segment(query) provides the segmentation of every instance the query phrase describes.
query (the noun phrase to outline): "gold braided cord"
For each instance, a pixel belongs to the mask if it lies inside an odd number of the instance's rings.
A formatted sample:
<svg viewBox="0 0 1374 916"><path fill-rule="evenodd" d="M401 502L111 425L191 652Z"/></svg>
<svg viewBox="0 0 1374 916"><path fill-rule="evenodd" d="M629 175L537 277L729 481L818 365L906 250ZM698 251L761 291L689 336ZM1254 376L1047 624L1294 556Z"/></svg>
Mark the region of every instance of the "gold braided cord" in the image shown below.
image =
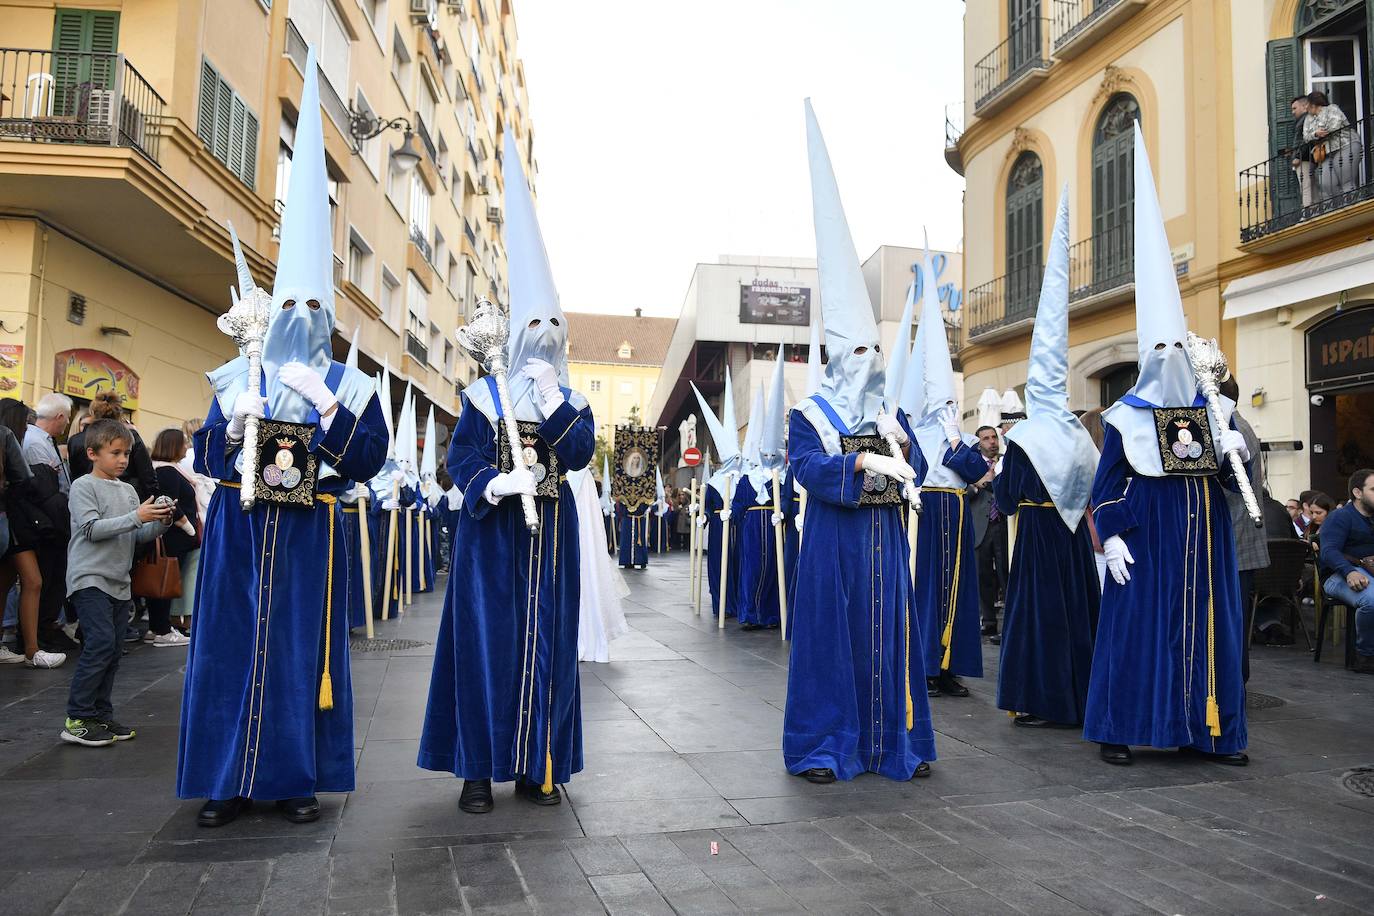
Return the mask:
<svg viewBox="0 0 1374 916"><path fill-rule="evenodd" d="M329 494L317 494L317 500L328 506L328 520L329 528L326 585L325 622L324 663L319 692L318 705L319 710L331 710L334 705L330 667L332 635L332 603L335 533L335 509L338 498Z"/></svg>
<svg viewBox="0 0 1374 916"><path fill-rule="evenodd" d="M942 492L953 492L958 494L959 518L956 539L956 552L950 594L948 615L941 639L943 649L942 670L948 670L951 662L952 633L958 600L960 571L962 558L962 534L964 527L964 515L965 503L962 490L947 490L939 488L927 488L922 492L929 492L933 489Z"/></svg>
<svg viewBox="0 0 1374 916"><path fill-rule="evenodd" d="M1216 694L1215 643L1215 581L1213 569L1210 486L1205 480L1202 484L1204 495L1204 501L1206 516L1204 522L1207 534L1208 581L1207 638L1207 677L1206 722L1210 733L1214 738L1221 735L1220 717Z"/></svg>

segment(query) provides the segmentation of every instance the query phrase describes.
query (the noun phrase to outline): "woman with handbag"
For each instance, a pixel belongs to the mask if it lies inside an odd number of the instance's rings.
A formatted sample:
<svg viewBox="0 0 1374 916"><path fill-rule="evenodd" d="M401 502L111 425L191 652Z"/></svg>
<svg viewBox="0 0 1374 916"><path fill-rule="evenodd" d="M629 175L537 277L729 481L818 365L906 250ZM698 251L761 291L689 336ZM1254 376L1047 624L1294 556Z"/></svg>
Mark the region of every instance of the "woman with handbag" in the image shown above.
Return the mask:
<svg viewBox="0 0 1374 916"><path fill-rule="evenodd" d="M157 647L186 647L190 638L171 625L172 604L185 596L184 570L193 563L191 559L199 550L198 512L195 488L176 466L186 452L187 439L179 428L167 428L158 433L150 453L159 492L175 501L174 523L157 541L150 552L136 561L133 578L134 592L145 598L149 617L149 630L143 640Z"/></svg>
<svg viewBox="0 0 1374 916"><path fill-rule="evenodd" d="M1352 126L1339 106L1331 103L1324 92L1315 89L1307 98L1309 106L1307 115L1303 122L1303 137L1310 145L1311 160L1316 166L1320 199L1328 199L1342 193L1353 191L1359 181L1363 149L1359 128Z"/></svg>
<svg viewBox="0 0 1374 916"><path fill-rule="evenodd" d="M23 412L0 403L0 450L3 454L4 474L4 504L10 536L6 551L0 557L0 593L7 596L17 583L19 587L18 617L20 654L0 649L0 663L22 662L30 667L44 669L57 668L67 660L66 652L43 650L39 643L39 600L42 587L42 577L37 558L37 548L45 533L51 531L51 522L35 507L32 495L32 471L23 457L20 438L27 429L27 407L16 401L11 407L23 408Z"/></svg>

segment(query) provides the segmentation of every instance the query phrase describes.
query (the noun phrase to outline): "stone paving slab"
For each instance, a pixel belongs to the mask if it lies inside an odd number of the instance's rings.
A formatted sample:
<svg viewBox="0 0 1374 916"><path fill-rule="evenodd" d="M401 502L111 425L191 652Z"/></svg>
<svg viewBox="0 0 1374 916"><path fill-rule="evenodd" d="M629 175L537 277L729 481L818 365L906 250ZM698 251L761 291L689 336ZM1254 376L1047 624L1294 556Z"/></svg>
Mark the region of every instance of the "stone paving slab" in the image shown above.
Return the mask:
<svg viewBox="0 0 1374 916"><path fill-rule="evenodd" d="M566 804L548 809L524 805L499 785L495 812L478 818L457 812L458 781L414 766L442 596L420 596L403 618L378 624L378 635L431 644L402 652L354 652L358 789L322 799L325 815L314 825L289 826L266 804L217 832L195 827L196 802L180 802L172 793L184 653L133 646L121 669L115 701L119 715L140 729L137 741L105 749L80 749L57 742L70 672L0 668L0 809L8 814L0 886L3 914L197 914L275 916L346 914L820 913L837 914L1115 913L1216 914L1374 912L1374 801L1348 791L1340 780L1353 767L1374 763L1374 679L1351 674L1296 649L1255 649L1251 687L1283 701L1250 716L1252 766L1232 769L1144 750L1133 768L1108 768L1074 732L1031 733L1016 729L994 706L996 647L985 647L989 679L969 682L971 698L933 701L939 758L932 778L899 785L875 776L819 787L784 773L778 747L786 690L787 650L775 631L718 630L688 604L685 557L653 556L649 571L627 571L630 632L612 646L612 664L582 666L585 768L565 789Z"/></svg>

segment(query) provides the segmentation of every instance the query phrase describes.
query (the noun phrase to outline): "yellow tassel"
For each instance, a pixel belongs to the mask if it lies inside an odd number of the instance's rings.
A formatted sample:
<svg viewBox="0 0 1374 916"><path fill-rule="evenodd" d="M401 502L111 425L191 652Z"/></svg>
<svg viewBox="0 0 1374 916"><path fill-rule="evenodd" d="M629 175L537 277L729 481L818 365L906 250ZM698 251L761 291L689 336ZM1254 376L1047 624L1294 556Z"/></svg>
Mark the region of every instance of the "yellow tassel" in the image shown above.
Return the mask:
<svg viewBox="0 0 1374 916"><path fill-rule="evenodd" d="M949 670L951 659L951 651L950 644L946 641L944 644L944 652L941 664L941 670L945 671Z"/></svg>
<svg viewBox="0 0 1374 916"><path fill-rule="evenodd" d="M553 791L553 774L552 769L553 765L550 753L546 752L546 772L544 781L541 787L543 793L548 794Z"/></svg>
<svg viewBox="0 0 1374 916"><path fill-rule="evenodd" d="M321 710L331 710L334 705L332 686L332 678L327 670L321 679L319 693L318 708Z"/></svg>
<svg viewBox="0 0 1374 916"><path fill-rule="evenodd" d="M909 731L914 729L914 704L908 683L906 694L906 729Z"/></svg>
<svg viewBox="0 0 1374 916"><path fill-rule="evenodd" d="M1208 696L1206 703L1206 723L1212 736L1220 736L1222 733L1221 729L1218 705L1215 696Z"/></svg>

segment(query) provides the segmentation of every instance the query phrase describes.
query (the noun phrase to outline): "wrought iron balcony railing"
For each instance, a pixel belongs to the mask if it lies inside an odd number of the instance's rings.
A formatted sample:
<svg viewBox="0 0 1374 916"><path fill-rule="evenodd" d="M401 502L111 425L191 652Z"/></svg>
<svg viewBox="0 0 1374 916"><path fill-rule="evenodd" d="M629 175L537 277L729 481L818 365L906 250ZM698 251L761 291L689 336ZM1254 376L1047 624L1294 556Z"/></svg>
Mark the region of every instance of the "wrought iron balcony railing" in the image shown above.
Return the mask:
<svg viewBox="0 0 1374 916"><path fill-rule="evenodd" d="M1242 244L1256 241L1285 229L1337 212L1374 197L1374 171L1370 162L1369 119L1353 123L1327 137L1299 144L1241 172L1239 176L1240 234Z"/></svg>
<svg viewBox="0 0 1374 916"><path fill-rule="evenodd" d="M982 113L993 103L1010 95L1010 91L1030 75L1048 71L1052 61L1050 50L1050 21L1043 19L1032 19L1012 29L1007 38L974 65L974 113Z"/></svg>
<svg viewBox="0 0 1374 916"><path fill-rule="evenodd" d="M420 340L415 334L408 330L405 332L405 352L422 365L426 364L428 360L428 349L425 343Z"/></svg>
<svg viewBox="0 0 1374 916"><path fill-rule="evenodd" d="M0 48L0 138L58 143L131 147L157 164L165 101L122 54L7 48Z"/></svg>
<svg viewBox="0 0 1374 916"><path fill-rule="evenodd" d="M1098 25L1130 15L1137 8L1143 5L1143 0L1053 0L1052 18L1053 46L1056 54L1066 47L1075 44Z"/></svg>
<svg viewBox="0 0 1374 916"><path fill-rule="evenodd" d="M1069 277L1069 300L1071 304L1118 290L1134 283L1133 223L1128 221L1070 246Z"/></svg>
<svg viewBox="0 0 1374 916"><path fill-rule="evenodd" d="M433 264L433 248L426 236L425 230L421 227L412 224L410 227L410 232L409 236L411 243L415 245L428 263Z"/></svg>
<svg viewBox="0 0 1374 916"><path fill-rule="evenodd" d="M349 136L349 128L350 118L347 104L341 99L324 72L323 68L319 68L318 81L322 108L345 137ZM285 52L291 59L300 73L304 75L307 58L307 43L293 22L288 17Z"/></svg>

